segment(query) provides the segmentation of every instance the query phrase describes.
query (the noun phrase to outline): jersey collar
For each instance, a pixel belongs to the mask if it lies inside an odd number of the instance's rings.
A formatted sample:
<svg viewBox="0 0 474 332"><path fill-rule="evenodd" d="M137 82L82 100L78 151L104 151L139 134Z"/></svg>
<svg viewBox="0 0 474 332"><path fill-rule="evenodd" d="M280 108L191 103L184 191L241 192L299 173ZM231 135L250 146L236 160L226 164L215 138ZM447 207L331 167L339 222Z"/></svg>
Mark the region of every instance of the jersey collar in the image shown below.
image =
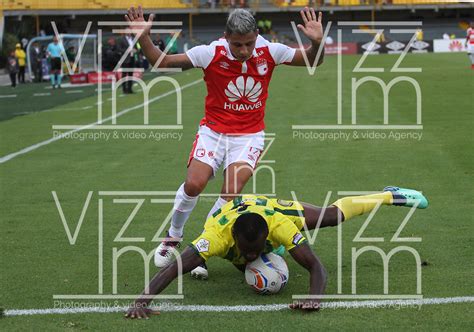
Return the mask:
<svg viewBox="0 0 474 332"><path fill-rule="evenodd" d="M224 45L227 55L228 59L231 60L237 61L237 59L233 56L228 43L226 39L224 38L223 37ZM257 54L256 47L255 47L252 53L252 57L257 57Z"/></svg>

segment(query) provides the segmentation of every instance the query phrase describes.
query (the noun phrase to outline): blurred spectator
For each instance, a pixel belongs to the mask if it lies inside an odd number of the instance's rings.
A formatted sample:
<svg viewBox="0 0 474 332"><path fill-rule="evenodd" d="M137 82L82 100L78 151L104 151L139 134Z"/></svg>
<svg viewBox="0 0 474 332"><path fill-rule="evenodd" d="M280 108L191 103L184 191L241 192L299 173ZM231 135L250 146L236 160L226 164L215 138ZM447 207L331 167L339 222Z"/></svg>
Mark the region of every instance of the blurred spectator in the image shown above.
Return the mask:
<svg viewBox="0 0 474 332"><path fill-rule="evenodd" d="M74 73L78 73L80 70L79 65L75 68L73 68L74 62L75 62L76 54L75 48L74 46L70 46L66 49L65 54L66 52L66 57L70 65L70 66Z"/></svg>
<svg viewBox="0 0 474 332"><path fill-rule="evenodd" d="M136 63L135 59L138 51L133 42L133 38L131 34L125 34L119 39L118 46L120 58L127 53L128 49L131 48L131 52L129 52L122 64L122 68L124 69L123 73L123 77L133 77L133 68L135 68L135 63ZM133 93L132 86L134 82L130 79L122 83L123 94L129 94Z"/></svg>
<svg viewBox="0 0 474 332"><path fill-rule="evenodd" d="M102 65L104 70L107 71L113 71L118 62L120 58L120 52L116 43L116 42L115 38L111 37L107 40L107 45L104 50L103 55L104 55Z"/></svg>
<svg viewBox="0 0 474 332"><path fill-rule="evenodd" d="M25 83L25 75L26 59L26 55L25 51L21 48L21 44L17 42L16 46L15 55L18 61L18 68L19 66L18 75L18 83Z"/></svg>
<svg viewBox="0 0 474 332"><path fill-rule="evenodd" d="M173 39L174 33L170 33L166 38L166 47L169 47L168 53L166 53L170 55L177 54L178 52L177 37L173 42ZM171 44L170 46L168 45Z"/></svg>
<svg viewBox="0 0 474 332"><path fill-rule="evenodd" d="M25 51L26 50L28 43L28 39L26 38L22 38L21 41L22 47Z"/></svg>
<svg viewBox="0 0 474 332"><path fill-rule="evenodd" d="M16 76L19 70L18 61L15 55L15 51L11 51L11 52L7 59L6 70L9 75L11 82L11 86L12 88L16 88Z"/></svg>
<svg viewBox="0 0 474 332"><path fill-rule="evenodd" d="M259 28L259 32L263 34L269 34L271 33L272 25L272 21L267 19L262 19L257 22L257 27Z"/></svg>
<svg viewBox="0 0 474 332"><path fill-rule="evenodd" d="M384 43L386 40L384 32L381 32L376 41L378 43ZM375 32L374 34L376 34Z"/></svg>
<svg viewBox="0 0 474 332"><path fill-rule="evenodd" d="M272 28L272 21L268 19L265 19L264 22L265 30L267 34L271 32Z"/></svg>
<svg viewBox="0 0 474 332"><path fill-rule="evenodd" d="M208 7L213 8L211 9L215 9L218 3L218 0L208 0L207 3Z"/></svg>
<svg viewBox="0 0 474 332"><path fill-rule="evenodd" d="M275 31L271 31L271 42L274 43L278 43L279 41L277 34Z"/></svg>
<svg viewBox="0 0 474 332"><path fill-rule="evenodd" d="M44 54L42 50L40 48L38 43L34 42L31 49L31 53L30 55L32 70L34 76L35 82L42 82L42 59L44 58Z"/></svg>
<svg viewBox="0 0 474 332"><path fill-rule="evenodd" d="M450 38L449 34L445 32L442 37L444 40L449 40Z"/></svg>
<svg viewBox="0 0 474 332"><path fill-rule="evenodd" d="M416 31L416 40L419 41L423 41L424 37L424 34L422 29L420 28L419 27Z"/></svg>
<svg viewBox="0 0 474 332"><path fill-rule="evenodd" d="M163 52L165 49L165 44L163 40L161 38L159 34L156 34L155 37L154 41L153 39L153 44L159 48L159 50Z"/></svg>

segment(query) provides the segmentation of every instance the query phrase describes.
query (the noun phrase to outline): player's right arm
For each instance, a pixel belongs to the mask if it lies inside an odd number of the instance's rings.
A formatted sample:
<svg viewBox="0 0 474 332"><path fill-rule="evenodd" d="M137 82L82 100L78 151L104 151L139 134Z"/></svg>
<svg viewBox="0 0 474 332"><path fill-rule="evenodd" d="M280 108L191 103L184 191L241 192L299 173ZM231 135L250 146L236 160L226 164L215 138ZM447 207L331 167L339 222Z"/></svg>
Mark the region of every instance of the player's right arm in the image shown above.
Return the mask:
<svg viewBox="0 0 474 332"><path fill-rule="evenodd" d="M322 295L324 293L327 278L325 268L306 242L303 242L289 251L294 260L310 272L310 284L309 295L312 296ZM321 299L313 298L315 299L308 299L295 302L289 306L291 309L314 310L319 310Z"/></svg>
<svg viewBox="0 0 474 332"><path fill-rule="evenodd" d="M148 20L145 20L141 6L138 6L138 8L130 7L125 18L129 23L129 29L142 30L138 41L145 56L153 67L163 54L159 48L154 45L150 37L150 32L155 14L150 14ZM192 62L186 54L177 54L175 55L165 55L158 65L159 68L175 68L188 69L193 68Z"/></svg>
<svg viewBox="0 0 474 332"><path fill-rule="evenodd" d="M172 281L178 277L179 273L178 264L176 260L174 262L161 270L154 276L147 288L142 293L142 295L156 295L162 292ZM140 319L142 318L147 319L150 314L159 314L151 310L148 306L152 299L141 296L135 300L133 305L130 307L125 315L126 318L136 319ZM189 272L204 262L204 259L193 249L191 247L187 247L180 256L180 258L182 265L182 275Z"/></svg>

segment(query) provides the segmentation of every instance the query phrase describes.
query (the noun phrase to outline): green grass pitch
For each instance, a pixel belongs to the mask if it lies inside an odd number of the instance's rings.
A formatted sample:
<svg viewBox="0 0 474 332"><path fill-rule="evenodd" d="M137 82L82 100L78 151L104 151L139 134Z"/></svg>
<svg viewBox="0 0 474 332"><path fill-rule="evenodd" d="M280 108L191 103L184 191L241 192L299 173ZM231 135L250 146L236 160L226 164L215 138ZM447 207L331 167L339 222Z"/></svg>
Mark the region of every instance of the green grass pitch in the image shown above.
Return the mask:
<svg viewBox="0 0 474 332"><path fill-rule="evenodd" d="M383 237L386 241L376 244L386 251L399 245L408 245L417 250L422 260L422 293L425 298L472 296L474 288L472 190L473 174L473 104L474 76L465 54L407 55L400 67L422 67L422 73L401 73L389 72L398 56L388 55L369 57L363 67L384 67L385 73L351 73L359 56L343 56L342 124L351 124L350 77L377 76L387 82L398 75L416 78L422 90L422 130L393 130L398 133L421 132L421 139L370 138L363 135L373 132L390 134L390 130L359 130L354 138L354 130L341 130L351 135L348 140L318 140L315 133L340 131L305 130L300 133L313 134L313 139L301 138L291 125L333 125L337 123L337 57L328 57L315 76L310 76L305 68L278 67L275 71L266 110L266 133L275 133L275 139L264 159L276 161L268 164L274 171L276 196L289 199L293 190L299 200L322 205L328 192L332 190L331 202L337 199L337 191L377 191L389 184L421 189L430 201L429 209L415 212L400 236L422 238L421 242L395 244L390 241L409 209L383 206L363 234L368 237ZM0 307L6 310L54 308L53 294L98 294L98 199L103 198L104 245L103 294L112 294L112 248L136 244L148 252L157 246L151 240L171 208L171 204L152 204L149 196L123 236L146 238L142 243L114 242L115 237L133 208L133 204L114 204L112 196L99 196L99 191L175 191L185 178L188 156L204 106L205 86L200 83L183 90L183 130L160 131L180 133L180 139L164 139L120 137L123 132L149 134L150 130L122 130L116 139L62 139L40 147L0 164L0 258ZM166 312L147 321L127 321L118 313L12 316L0 318L0 330L147 330L158 327L174 330L256 330L319 329L376 330L380 329L473 330L473 303L428 305L419 308L329 309L309 314L284 310L276 312ZM87 125L97 120L95 88L82 88L82 93L66 94L69 89L45 90L46 85L29 85L15 89L0 87L0 95L18 94L16 98L0 98L0 158L53 137L52 125ZM305 294L308 288L308 274L286 254L290 270L289 284L279 295L258 297L245 283L243 276L227 262L217 258L209 262L210 280L203 282L184 275L184 300L174 302L185 305L245 305L290 303L292 294ZM392 87L390 95L390 125L416 124L415 91L407 82ZM399 253L390 262L390 294L416 294L415 261L409 253ZM383 102L381 90L374 82L360 87L357 102L357 124L383 125ZM313 247L329 272L327 294L337 293L337 229L320 230ZM119 260L117 290L121 294L138 294L143 288L143 262L138 253L128 253ZM360 257L357 273L357 291L361 294L380 294L382 290L382 261L378 255L370 253ZM360 217L343 224L342 284L344 294L351 294L351 248L369 244L351 242L365 220ZM170 95L150 104L150 124L176 124L175 95ZM185 228L185 243L189 242L201 232L205 217L215 198L202 197ZM75 244L70 245L51 192L56 192L73 234L89 191L92 196ZM257 192L272 192L270 171L261 170L257 177ZM142 104L142 93L118 98L118 111ZM130 125L143 123L141 107L118 118L117 123ZM192 70L172 76L183 86L202 78L201 70ZM222 183L221 172L208 186L205 193L217 193ZM163 84L151 89L151 98L170 91L170 86ZM104 93L104 118L111 114L110 90ZM173 283L165 293L176 294L177 284ZM51 91L50 97L33 95ZM111 305L115 300L103 300Z"/></svg>

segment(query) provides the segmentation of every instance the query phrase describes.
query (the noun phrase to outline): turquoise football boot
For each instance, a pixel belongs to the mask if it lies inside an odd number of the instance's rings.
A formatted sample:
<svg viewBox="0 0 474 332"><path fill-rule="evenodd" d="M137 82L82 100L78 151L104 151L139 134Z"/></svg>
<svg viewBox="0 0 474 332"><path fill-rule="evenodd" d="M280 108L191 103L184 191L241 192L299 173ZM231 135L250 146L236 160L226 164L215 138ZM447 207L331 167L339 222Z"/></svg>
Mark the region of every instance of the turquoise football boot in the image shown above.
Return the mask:
<svg viewBox="0 0 474 332"><path fill-rule="evenodd" d="M398 201L392 205L400 206L413 207L419 201L417 208L422 209L426 209L428 206L428 201L426 197L420 192L416 190L403 188L392 186L386 186L383 191L388 191L392 193L394 200Z"/></svg>

